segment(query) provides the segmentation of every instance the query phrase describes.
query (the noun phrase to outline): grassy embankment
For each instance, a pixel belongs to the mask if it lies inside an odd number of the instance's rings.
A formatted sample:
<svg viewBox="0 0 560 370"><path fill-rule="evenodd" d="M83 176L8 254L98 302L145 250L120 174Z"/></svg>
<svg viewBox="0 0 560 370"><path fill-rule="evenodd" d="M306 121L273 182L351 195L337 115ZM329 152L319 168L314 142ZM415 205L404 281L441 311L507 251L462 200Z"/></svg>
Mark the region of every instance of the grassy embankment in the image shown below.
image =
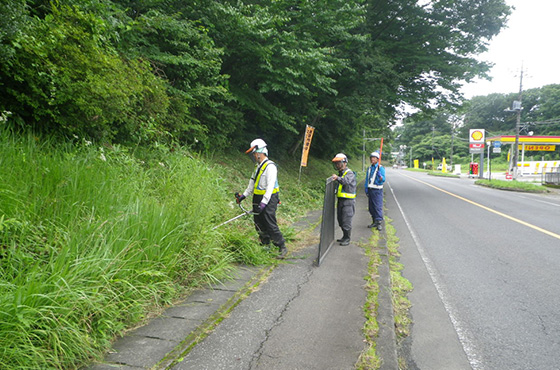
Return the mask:
<svg viewBox="0 0 560 370"><path fill-rule="evenodd" d="M548 192L547 188L538 184L531 183L523 181L499 180L491 180L482 179L474 181L476 185L478 185L502 190L506 190L526 192L530 192L543 193ZM449 173L444 173L440 171L432 171L416 170L412 169L412 171L423 172L427 172L428 175L442 177L446 177L459 178L460 176Z"/></svg>
<svg viewBox="0 0 560 370"><path fill-rule="evenodd" d="M63 144L47 139L30 136L21 137L2 131L0 135L0 352L0 369L71 369L103 354L115 337L182 296L192 287L226 279L236 264L270 264L276 261L259 246L250 218L243 218L212 231L212 227L241 213L233 201L233 193L244 189L254 166L245 155L201 155L162 147L146 150L117 147L95 147L84 141ZM299 161L278 161L282 204L279 213L279 222L290 245L296 244L297 234L288 226L308 210L322 208L324 179L333 172L329 161L311 161L298 182Z"/></svg>
<svg viewBox="0 0 560 370"><path fill-rule="evenodd" d="M525 192L545 193L549 190L544 186L522 181L504 180L488 180L482 179L474 182L476 183L474 184L502 190L507 190Z"/></svg>

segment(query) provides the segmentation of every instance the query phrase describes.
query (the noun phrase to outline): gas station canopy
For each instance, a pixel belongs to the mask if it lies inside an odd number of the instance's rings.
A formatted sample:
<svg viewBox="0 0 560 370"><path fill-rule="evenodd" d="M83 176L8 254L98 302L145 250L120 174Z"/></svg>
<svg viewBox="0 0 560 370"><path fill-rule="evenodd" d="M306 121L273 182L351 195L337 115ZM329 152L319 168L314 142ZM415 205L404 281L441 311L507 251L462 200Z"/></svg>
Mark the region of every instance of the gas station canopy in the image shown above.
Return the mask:
<svg viewBox="0 0 560 370"><path fill-rule="evenodd" d="M519 144L527 144L532 145L536 144L543 145L553 145L560 144L560 136L523 136L519 135ZM515 144L515 135L501 135L492 137L486 139L486 141L494 142L499 141L503 144Z"/></svg>
<svg viewBox="0 0 560 370"><path fill-rule="evenodd" d="M512 164L513 157L508 154L510 165L510 172L515 165L521 175L526 174L543 174L552 171L558 172L558 160L550 161L545 161L544 159L541 161L525 161L525 151L545 151L552 152L557 151L557 145L560 144L560 136L524 136L520 135L518 138L519 147L518 148L521 152L521 161ZM490 145L494 144L494 147L502 145L514 145L516 140L515 135L501 135L488 138L486 140Z"/></svg>

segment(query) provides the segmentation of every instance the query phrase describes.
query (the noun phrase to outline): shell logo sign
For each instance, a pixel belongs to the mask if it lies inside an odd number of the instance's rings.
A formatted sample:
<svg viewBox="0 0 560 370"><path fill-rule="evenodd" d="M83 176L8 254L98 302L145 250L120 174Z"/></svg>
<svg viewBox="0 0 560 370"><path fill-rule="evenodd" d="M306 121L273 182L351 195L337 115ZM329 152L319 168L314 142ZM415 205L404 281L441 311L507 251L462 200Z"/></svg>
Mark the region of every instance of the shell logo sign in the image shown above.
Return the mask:
<svg viewBox="0 0 560 370"><path fill-rule="evenodd" d="M483 129L470 129L469 136L469 152L472 153L483 153L483 152L485 145L485 130Z"/></svg>
<svg viewBox="0 0 560 370"><path fill-rule="evenodd" d="M469 142L474 143L480 143L480 142L484 143L485 134L485 130L481 129L471 129L470 132L470 137Z"/></svg>

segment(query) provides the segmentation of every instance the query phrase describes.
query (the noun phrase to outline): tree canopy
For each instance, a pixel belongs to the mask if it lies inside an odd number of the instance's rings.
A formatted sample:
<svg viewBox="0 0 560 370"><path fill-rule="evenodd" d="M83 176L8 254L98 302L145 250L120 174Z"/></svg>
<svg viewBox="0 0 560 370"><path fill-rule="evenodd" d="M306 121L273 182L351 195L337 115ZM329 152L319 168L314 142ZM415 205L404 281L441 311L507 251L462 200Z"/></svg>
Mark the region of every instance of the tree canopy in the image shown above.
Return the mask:
<svg viewBox="0 0 560 370"><path fill-rule="evenodd" d="M486 75L490 64L476 60L476 55L486 50L489 40L503 28L511 11L504 0L243 0L170 0L58 0L5 0L0 5L0 111L11 111L17 126L68 137L73 135L106 142L145 144L165 142L189 146L196 149L210 149L227 145L242 145L257 136L273 143L277 152L292 153L300 144L305 124L316 126L316 134L312 148L316 155L327 155L343 150L351 154L359 149L363 130L387 137L402 103L426 109L436 105L455 107L461 100L459 89L463 82Z"/></svg>

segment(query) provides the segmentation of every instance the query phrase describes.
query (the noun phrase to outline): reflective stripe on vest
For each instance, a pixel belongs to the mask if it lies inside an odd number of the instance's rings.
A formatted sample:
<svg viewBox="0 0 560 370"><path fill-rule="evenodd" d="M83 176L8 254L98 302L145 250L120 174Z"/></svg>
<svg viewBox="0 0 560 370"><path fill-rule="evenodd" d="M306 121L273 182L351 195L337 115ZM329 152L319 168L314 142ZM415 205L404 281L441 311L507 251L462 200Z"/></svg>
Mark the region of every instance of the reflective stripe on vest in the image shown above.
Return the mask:
<svg viewBox="0 0 560 370"><path fill-rule="evenodd" d="M259 189L258 187L260 180L261 176L268 165L274 162L272 162L268 160L262 165L258 171L255 181L254 194L259 195L263 195L266 193L266 189ZM272 194L277 193L279 190L278 182L276 178L276 180L275 186L272 193Z"/></svg>
<svg viewBox="0 0 560 370"><path fill-rule="evenodd" d="M356 198L356 193L349 193L343 192L343 185L341 184L340 183L338 189L337 193L337 197L341 198L345 198L352 199ZM342 178L344 178L346 174L350 171L350 169L346 169L346 170L342 176Z"/></svg>
<svg viewBox="0 0 560 370"><path fill-rule="evenodd" d="M379 163L375 168L373 175L370 178L370 183L368 186L369 189L383 189L383 184L379 185L377 185L375 184L376 176L378 172L379 167ZM371 166L369 170L368 168L368 171L371 171Z"/></svg>

